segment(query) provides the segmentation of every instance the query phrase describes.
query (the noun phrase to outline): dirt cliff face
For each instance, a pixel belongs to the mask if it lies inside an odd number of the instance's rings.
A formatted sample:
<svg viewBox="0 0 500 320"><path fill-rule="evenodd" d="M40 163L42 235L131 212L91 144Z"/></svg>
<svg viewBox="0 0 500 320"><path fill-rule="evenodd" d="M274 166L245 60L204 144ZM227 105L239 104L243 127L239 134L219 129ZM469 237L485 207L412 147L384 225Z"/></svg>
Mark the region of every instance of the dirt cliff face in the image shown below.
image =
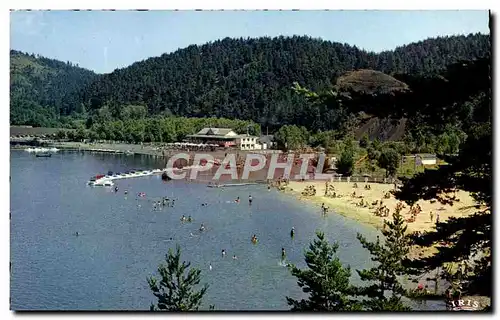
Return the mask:
<svg viewBox="0 0 500 320"><path fill-rule="evenodd" d="M392 141L401 140L403 137L405 132L407 120L403 119L396 120L385 118L382 119L375 117L367 120L363 121L359 128L355 132L355 137L359 140L363 135L367 134L372 141L375 138L385 141Z"/></svg>
<svg viewBox="0 0 500 320"><path fill-rule="evenodd" d="M398 80L391 76L377 71L364 69L349 72L337 79L335 89L346 95L367 97L380 95L395 94L409 91L410 89L407 84ZM359 139L366 134L372 139L376 138L386 141L400 140L404 135L407 121L404 119L395 119L373 117L369 114L364 114L359 120L359 125L355 133L356 138Z"/></svg>

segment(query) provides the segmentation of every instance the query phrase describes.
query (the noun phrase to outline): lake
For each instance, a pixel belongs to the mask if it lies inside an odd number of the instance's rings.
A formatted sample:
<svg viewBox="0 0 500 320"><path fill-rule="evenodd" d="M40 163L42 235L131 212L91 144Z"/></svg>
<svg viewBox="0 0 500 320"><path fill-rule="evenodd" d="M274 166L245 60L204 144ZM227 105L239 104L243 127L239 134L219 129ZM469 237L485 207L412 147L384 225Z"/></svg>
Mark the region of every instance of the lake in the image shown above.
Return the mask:
<svg viewBox="0 0 500 320"><path fill-rule="evenodd" d="M183 259L202 270L202 282L210 285L204 301L204 308L211 304L218 310L288 310L285 295L298 299L303 295L294 278L280 262L282 246L287 250L287 260L301 267L305 266L303 253L315 236L315 230L324 230L328 239L339 243L338 256L354 270L371 266L368 252L363 249L356 238L358 231L373 241L378 233L374 229L333 213L323 218L318 207L300 202L292 196L258 185L223 189L207 188L205 184L176 181L163 182L159 176L145 177L115 181L120 191L116 193L110 188L89 187L85 184L91 176L109 171L122 172L127 170L160 168L163 162L151 157L85 153L68 151L55 153L51 158L37 158L26 151L11 151L11 310L147 310L155 300L145 278L154 274L170 248L181 245ZM158 211L153 210L152 202L164 196L177 199L174 207L166 207ZM193 223L180 223L181 215L192 216ZM253 245L249 240L254 233L259 237L259 244ZM293 226L296 230L295 239L290 239L290 231ZM202 222L207 228L202 234L198 230ZM249 206L247 199L251 193L254 202ZM423 309L442 307L433 303ZM139 199L136 195L141 191L147 196ZM227 256L222 258L221 249L226 249ZM233 202L238 196L243 200L239 203Z"/></svg>

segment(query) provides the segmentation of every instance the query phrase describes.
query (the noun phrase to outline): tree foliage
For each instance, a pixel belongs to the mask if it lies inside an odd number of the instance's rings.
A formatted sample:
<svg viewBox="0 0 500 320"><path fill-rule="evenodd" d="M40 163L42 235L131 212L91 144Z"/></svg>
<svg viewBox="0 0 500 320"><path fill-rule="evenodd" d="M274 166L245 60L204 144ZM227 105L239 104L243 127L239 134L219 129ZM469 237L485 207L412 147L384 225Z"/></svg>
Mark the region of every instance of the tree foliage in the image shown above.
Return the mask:
<svg viewBox="0 0 500 320"><path fill-rule="evenodd" d="M81 68L69 62L65 62L10 50L10 122L14 125L18 124L50 127L60 124L60 116L72 113L85 113L77 92L98 77L91 71ZM70 105L72 110L68 109Z"/></svg>
<svg viewBox="0 0 500 320"><path fill-rule="evenodd" d="M352 140L348 137L344 142L344 147L339 159L338 160L336 164L337 170L338 173L343 175L344 176L351 176L354 170L354 154L355 152Z"/></svg>
<svg viewBox="0 0 500 320"><path fill-rule="evenodd" d="M310 244L309 249L305 253L305 261L307 265L308 269L300 269L291 264L290 268L292 275L297 278L298 285L302 288L303 292L308 294L308 299L295 300L289 297L286 298L288 303L291 307L291 311L349 311L360 310L360 305L351 297L352 289L349 279L351 273L349 267L343 267L339 259L335 254L338 248L338 244L330 245L321 231L316 233L317 238Z"/></svg>
<svg viewBox="0 0 500 320"><path fill-rule="evenodd" d="M294 82L316 91L328 90L339 76L348 71L360 69L373 69L389 74L427 75L437 73L448 65L461 60L469 60L484 56L490 49L489 36L479 34L472 34L467 36L440 37L411 44L377 54L361 50L353 46L299 36L287 37L244 39L222 39L202 45L192 45L168 54L138 62L126 68L116 70L109 74L95 75L88 71L68 65L64 74L60 72L44 72L50 68L35 68L33 72L19 64L17 69L11 68L12 104L13 123L29 122L33 124L56 125L40 122L44 118L36 115L48 108L57 116L73 114L81 118L95 115L103 106L108 106L111 112L133 105L145 107L149 116L162 115L167 116L172 115L190 117L212 117L251 120L274 131L283 125L303 126L312 131L349 130L357 123L349 107L337 104L333 109L321 104L309 105L303 96L295 94L291 87ZM57 68L64 67L65 63L43 58L25 56L42 65L57 64ZM46 78L30 76L39 74L37 70L43 70ZM11 54L11 60L15 61L17 55Z"/></svg>
<svg viewBox="0 0 500 320"><path fill-rule="evenodd" d="M401 297L407 294L405 290L397 278L407 273L407 269L403 262L409 252L410 244L410 236L406 233L407 227L401 214L402 205L398 205L394 211L392 221L385 221L386 227L383 231L385 237L383 245L378 238L376 242L369 242L359 233L357 237L363 247L370 252L373 261L377 263L375 267L365 270L357 271L363 281L369 281L372 285L356 288L357 295L369 297L363 303L364 307L372 311L406 311L410 309L401 303Z"/></svg>
<svg viewBox="0 0 500 320"><path fill-rule="evenodd" d="M293 125L284 125L275 134L274 138L277 143L279 148L286 150L296 150L304 147L307 143L309 139L309 134L308 130L304 127L300 127Z"/></svg>
<svg viewBox="0 0 500 320"><path fill-rule="evenodd" d="M400 156L398 152L392 148L384 148L380 154L377 160L379 167L380 167L386 170L386 175L392 177L394 177L397 172L397 170L399 166L400 160Z"/></svg>
<svg viewBox="0 0 500 320"><path fill-rule="evenodd" d="M205 127L231 128L238 133L246 133L247 129L256 135L260 135L260 126L250 121L234 120L215 118L194 118L172 117L157 117L155 118L142 118L123 120L102 121L99 119L91 125L90 130L84 130L84 127L78 127L76 135L72 136L67 135L69 140L76 140L89 139L119 141L131 143L150 142L159 142L170 143L180 141L188 135L196 133Z"/></svg>
<svg viewBox="0 0 500 320"><path fill-rule="evenodd" d="M435 97L444 104L438 107L443 113L440 118L458 118L467 137L460 147L458 154L445 156L445 160L448 164L440 167L436 170L428 170L409 179L405 179L402 188L395 193L396 197L411 204L421 199L436 199L445 204L456 205L459 200L453 193L458 189L471 192L477 202L478 212L472 216L450 219L437 225L436 231L427 233L418 240L419 244L427 246L438 245L438 253L432 256L414 261L413 266L422 271L431 270L447 262L474 261L472 274L463 284L465 290L470 294L482 294L491 295L492 290L491 283L491 229L492 221L491 212L493 195L492 182L492 131L491 120L492 116L491 101L491 68L488 60L480 60L475 62L455 66L449 82L443 85L447 87L442 97ZM440 116L435 114L436 110L432 110L433 116ZM448 246L439 245L444 242L448 243Z"/></svg>
<svg viewBox="0 0 500 320"><path fill-rule="evenodd" d="M181 261L181 251L178 245L175 254L170 248L166 258L166 263L159 266L158 271L161 277L160 281L153 277L148 278L148 283L154 295L158 300L157 305L151 305L151 311L197 311L201 305L203 297L208 289L208 285L206 285L199 290L195 288L200 283L201 279L200 275L201 271L195 268L190 268L190 262Z"/></svg>

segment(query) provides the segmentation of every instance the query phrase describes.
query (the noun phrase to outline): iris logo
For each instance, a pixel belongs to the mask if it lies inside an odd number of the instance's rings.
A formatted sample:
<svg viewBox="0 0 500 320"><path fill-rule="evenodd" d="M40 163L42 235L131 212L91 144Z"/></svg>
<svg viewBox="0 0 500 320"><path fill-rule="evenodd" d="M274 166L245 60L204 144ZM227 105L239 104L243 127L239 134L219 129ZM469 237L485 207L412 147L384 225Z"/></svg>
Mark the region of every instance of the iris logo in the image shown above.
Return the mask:
<svg viewBox="0 0 500 320"><path fill-rule="evenodd" d="M450 307L453 310L469 310L471 311L476 310L479 308L480 304L478 301L472 300L467 299L467 300L460 299L458 300L453 300L449 301Z"/></svg>

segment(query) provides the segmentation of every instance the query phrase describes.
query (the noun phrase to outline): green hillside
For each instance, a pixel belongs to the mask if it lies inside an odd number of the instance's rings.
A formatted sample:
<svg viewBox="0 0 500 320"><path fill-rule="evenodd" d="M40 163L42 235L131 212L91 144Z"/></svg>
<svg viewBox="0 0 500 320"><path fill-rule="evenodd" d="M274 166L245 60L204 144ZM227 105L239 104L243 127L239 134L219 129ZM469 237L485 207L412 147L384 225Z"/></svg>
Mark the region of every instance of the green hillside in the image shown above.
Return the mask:
<svg viewBox="0 0 500 320"><path fill-rule="evenodd" d="M70 105L73 112L78 111L78 91L94 80L97 75L90 71L71 64L55 60L11 50L10 55L10 84L11 88L10 119L11 124L22 124L38 126L51 126L59 123L59 116L67 111Z"/></svg>

